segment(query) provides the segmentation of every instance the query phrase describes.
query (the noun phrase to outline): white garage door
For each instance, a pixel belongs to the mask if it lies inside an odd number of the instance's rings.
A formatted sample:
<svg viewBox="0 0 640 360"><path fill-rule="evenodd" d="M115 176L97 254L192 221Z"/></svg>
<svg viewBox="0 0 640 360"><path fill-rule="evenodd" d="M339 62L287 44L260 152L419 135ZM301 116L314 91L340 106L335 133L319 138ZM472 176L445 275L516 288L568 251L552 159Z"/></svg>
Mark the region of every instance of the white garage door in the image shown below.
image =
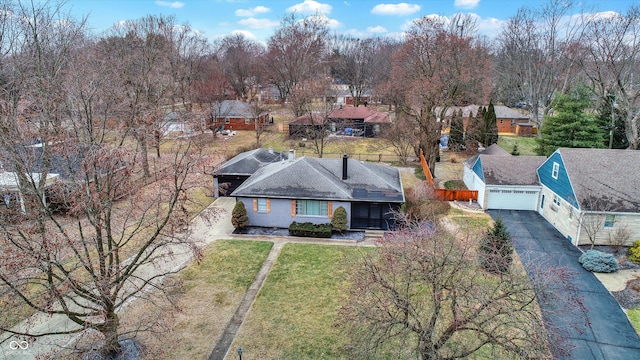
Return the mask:
<svg viewBox="0 0 640 360"><path fill-rule="evenodd" d="M526 210L537 210L537 205L539 190L494 189L488 190L487 208L490 209Z"/></svg>

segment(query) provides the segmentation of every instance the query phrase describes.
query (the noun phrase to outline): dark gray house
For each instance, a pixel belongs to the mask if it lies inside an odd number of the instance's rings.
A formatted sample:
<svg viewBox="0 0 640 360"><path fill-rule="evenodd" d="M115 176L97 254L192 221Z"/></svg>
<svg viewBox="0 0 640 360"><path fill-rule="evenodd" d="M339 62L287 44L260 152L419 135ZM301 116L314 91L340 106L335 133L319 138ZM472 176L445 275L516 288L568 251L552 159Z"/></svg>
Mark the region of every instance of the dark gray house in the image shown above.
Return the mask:
<svg viewBox="0 0 640 360"><path fill-rule="evenodd" d="M288 157L287 155L277 152L272 149L264 149L257 149L241 153L223 164L212 173L214 184L214 196L228 196L239 186L260 168L271 163L280 161Z"/></svg>
<svg viewBox="0 0 640 360"><path fill-rule="evenodd" d="M286 228L294 221L298 222L327 223L331 221L334 210L341 206L347 210L350 229L387 229L395 227L393 212L399 209L405 198L398 170L385 165L368 163L349 158L345 155L342 159L312 158L302 157L297 159L291 158L261 167L230 195L245 203L251 226L278 227Z"/></svg>

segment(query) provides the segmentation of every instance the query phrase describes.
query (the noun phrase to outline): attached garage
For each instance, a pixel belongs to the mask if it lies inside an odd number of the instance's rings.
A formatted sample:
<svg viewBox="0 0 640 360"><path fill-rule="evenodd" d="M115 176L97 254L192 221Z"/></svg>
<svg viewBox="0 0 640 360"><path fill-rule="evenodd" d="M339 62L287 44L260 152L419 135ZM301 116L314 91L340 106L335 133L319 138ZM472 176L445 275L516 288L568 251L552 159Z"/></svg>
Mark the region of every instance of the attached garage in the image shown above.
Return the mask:
<svg viewBox="0 0 640 360"><path fill-rule="evenodd" d="M513 156L494 144L481 153L465 161L463 180L469 189L478 190L478 202L483 209L528 210L537 210L541 187L538 181L536 170L547 159L542 156Z"/></svg>
<svg viewBox="0 0 640 360"><path fill-rule="evenodd" d="M532 189L530 188L526 189L506 188L497 187L493 188L487 188L487 209L498 209L521 210L536 210L540 191L540 189Z"/></svg>

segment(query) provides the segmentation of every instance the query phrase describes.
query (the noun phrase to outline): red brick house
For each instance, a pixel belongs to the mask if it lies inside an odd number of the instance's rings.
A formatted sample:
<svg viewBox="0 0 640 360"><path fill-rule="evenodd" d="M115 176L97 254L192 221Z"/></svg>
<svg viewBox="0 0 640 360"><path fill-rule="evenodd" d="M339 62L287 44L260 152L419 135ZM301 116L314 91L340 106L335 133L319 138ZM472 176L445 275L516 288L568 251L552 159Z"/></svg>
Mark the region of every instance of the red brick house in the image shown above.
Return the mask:
<svg viewBox="0 0 640 360"><path fill-rule="evenodd" d="M213 105L212 112L208 127L213 130L256 130L256 123L262 126L270 122L269 112L264 112L256 113L256 109L252 104L236 100L225 100Z"/></svg>
<svg viewBox="0 0 640 360"><path fill-rule="evenodd" d="M512 133L521 136L532 136L532 125L529 124L529 118L528 116L506 106L500 105L494 105L494 109L496 113L496 124L499 133ZM479 106L480 105L469 105L464 107L451 107L447 109L444 120L448 126L453 113L462 110L464 126L466 128L470 117L476 116ZM436 108L436 113L440 112L440 108Z"/></svg>

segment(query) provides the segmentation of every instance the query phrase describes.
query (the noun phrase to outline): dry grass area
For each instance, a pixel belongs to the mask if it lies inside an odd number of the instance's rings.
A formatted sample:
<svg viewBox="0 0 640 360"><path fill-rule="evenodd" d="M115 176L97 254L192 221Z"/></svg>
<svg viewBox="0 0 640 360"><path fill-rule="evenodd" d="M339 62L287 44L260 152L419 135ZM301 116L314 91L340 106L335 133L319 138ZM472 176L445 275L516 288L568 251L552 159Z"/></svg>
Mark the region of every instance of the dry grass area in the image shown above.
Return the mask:
<svg viewBox="0 0 640 360"><path fill-rule="evenodd" d="M234 313L244 294L253 281L274 243L269 242L235 241L215 241L206 252L201 264L194 264L171 279L181 285L168 296L175 308L165 299L161 302L135 302L121 312L120 317L125 321L124 328L133 329L141 322L148 321L145 325L153 324L149 331L138 333L137 338L144 346L144 359L206 359Z"/></svg>

